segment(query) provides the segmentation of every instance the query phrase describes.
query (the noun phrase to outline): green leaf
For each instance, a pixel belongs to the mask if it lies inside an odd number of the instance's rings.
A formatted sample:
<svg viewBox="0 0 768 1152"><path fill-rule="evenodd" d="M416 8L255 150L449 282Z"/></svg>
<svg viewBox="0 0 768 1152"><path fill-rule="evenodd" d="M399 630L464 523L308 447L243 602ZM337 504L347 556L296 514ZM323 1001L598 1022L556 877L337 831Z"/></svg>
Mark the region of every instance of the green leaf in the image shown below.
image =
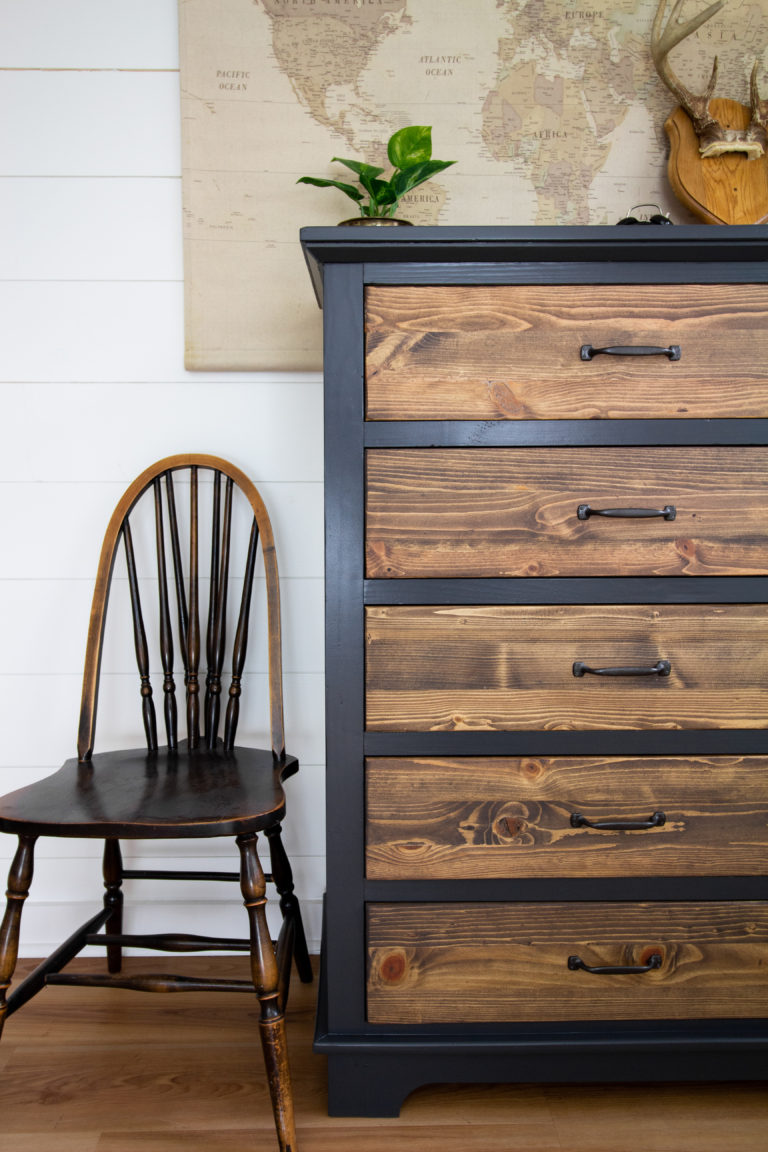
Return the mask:
<svg viewBox="0 0 768 1152"><path fill-rule="evenodd" d="M362 178L364 175L373 178L379 176L385 170L365 163L333 156L332 162L337 162L342 164Z"/></svg>
<svg viewBox="0 0 768 1152"><path fill-rule="evenodd" d="M432 153L431 126L412 126L401 129L393 134L388 143L388 157L392 165L397 168L404 168L430 160Z"/></svg>
<svg viewBox="0 0 768 1152"><path fill-rule="evenodd" d="M361 174L361 182L363 186L369 194L372 202L376 205L386 205L394 203L396 199L395 193L389 181L384 181L369 177L367 174Z"/></svg>
<svg viewBox="0 0 768 1152"><path fill-rule="evenodd" d="M335 187L342 191L352 199L359 202L364 198L362 193L357 188L352 185L333 180L309 177L302 177L297 180L297 183L304 183L319 187Z"/></svg>
<svg viewBox="0 0 768 1152"><path fill-rule="evenodd" d="M407 168L395 174L391 183L398 199L411 190L456 162L452 161L434 161L430 160Z"/></svg>

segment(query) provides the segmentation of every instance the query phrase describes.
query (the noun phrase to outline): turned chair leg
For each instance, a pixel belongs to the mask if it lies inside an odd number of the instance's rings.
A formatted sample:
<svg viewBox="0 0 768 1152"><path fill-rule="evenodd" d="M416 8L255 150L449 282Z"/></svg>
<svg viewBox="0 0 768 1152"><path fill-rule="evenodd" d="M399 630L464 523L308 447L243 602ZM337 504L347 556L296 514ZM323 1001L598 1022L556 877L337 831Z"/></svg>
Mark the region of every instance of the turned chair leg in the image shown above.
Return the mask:
<svg viewBox="0 0 768 1152"><path fill-rule="evenodd" d="M241 889L250 924L250 937L251 975L260 1004L260 1033L276 1129L281 1152L297 1152L284 1014L280 1007L278 967L266 919L266 882L257 851L257 835L252 833L237 837L241 860Z"/></svg>
<svg viewBox="0 0 768 1152"><path fill-rule="evenodd" d="M294 893L293 875L289 860L284 848L281 835L281 826L279 822L266 830L270 852L271 871L276 888L280 896L280 907L284 918L291 918L293 922L293 953L298 973L302 983L312 983L313 973L298 899Z"/></svg>
<svg viewBox="0 0 768 1152"><path fill-rule="evenodd" d="M21 917L24 902L28 896L34 868L34 848L37 836L20 836L17 850L9 874L6 909L0 930L0 1036L8 1011L7 994L17 962Z"/></svg>
<svg viewBox="0 0 768 1152"><path fill-rule="evenodd" d="M104 907L111 909L110 915L105 924L105 933L109 935L121 935L123 922L123 894L122 890L123 866L120 845L118 839L106 839L104 843L103 863L104 897ZM107 964L109 973L120 973L122 966L122 946L118 944L107 944Z"/></svg>

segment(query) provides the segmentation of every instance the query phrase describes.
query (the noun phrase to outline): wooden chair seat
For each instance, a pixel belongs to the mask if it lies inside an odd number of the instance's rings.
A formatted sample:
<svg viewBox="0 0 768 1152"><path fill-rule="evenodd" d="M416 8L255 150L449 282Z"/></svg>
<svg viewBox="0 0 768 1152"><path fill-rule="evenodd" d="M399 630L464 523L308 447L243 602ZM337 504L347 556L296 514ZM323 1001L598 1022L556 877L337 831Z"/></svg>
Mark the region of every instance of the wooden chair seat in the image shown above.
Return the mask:
<svg viewBox="0 0 768 1152"><path fill-rule="evenodd" d="M109 522L99 561L88 632L76 758L66 760L57 772L0 798L0 831L18 836L17 850L10 870L5 914L0 929L0 1024L48 984L75 984L147 991L240 991L259 999L259 1028L279 1146L282 1152L296 1152L296 1143L284 1021L292 961L304 982L313 976L290 865L280 835L286 804L282 782L298 770L298 760L285 752L278 573L271 522L258 491L239 469L215 456L170 456L147 469L128 487ZM103 905L9 994L18 953L22 909L32 881L35 845L39 836L103 838ZM130 934L123 931L123 880L225 881L238 883L247 915L248 937L223 938L203 933ZM94 753L96 717L109 595L114 582L118 552L124 552L127 595L138 674L135 687L146 747ZM239 858L237 872L124 868L119 841L234 836ZM251 621L252 595L257 574L263 576L269 697L265 747L241 746L236 740ZM242 951L250 955L250 980L199 978L162 973L122 974L122 951L125 946L169 952ZM85 945L106 947L108 971L102 975L64 971ZM268 883L276 887L282 919L276 942L271 941L266 914ZM271 871L264 873L256 846L262 832L268 843ZM207 601L207 623L201 628L202 602ZM238 502L245 532L237 534ZM163 702L155 715L154 688ZM165 741L158 741L159 723L165 724Z"/></svg>
<svg viewBox="0 0 768 1152"><path fill-rule="evenodd" d="M87 763L69 758L57 772L0 799L0 830L8 833L81 837L132 839L236 836L246 832L261 832L284 818L286 800L280 781L298 770L298 760L287 756L278 773L270 750L237 747L226 753L222 747L189 749L185 740L174 753L163 747L153 754L142 748L94 754Z"/></svg>

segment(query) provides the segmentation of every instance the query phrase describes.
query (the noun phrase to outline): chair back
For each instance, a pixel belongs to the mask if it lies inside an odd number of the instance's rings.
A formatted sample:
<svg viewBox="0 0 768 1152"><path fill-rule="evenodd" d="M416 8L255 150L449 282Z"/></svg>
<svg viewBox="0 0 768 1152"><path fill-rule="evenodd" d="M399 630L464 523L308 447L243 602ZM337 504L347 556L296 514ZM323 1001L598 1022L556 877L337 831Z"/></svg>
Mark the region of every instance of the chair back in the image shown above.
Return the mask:
<svg viewBox="0 0 768 1152"><path fill-rule="evenodd" d="M158 750L157 719L151 679L148 614L141 604L142 568L140 564L151 550L151 579L157 583L157 643L163 690L163 718L168 749L179 748L179 706L176 679L183 677L186 732L189 748L218 746L222 710L224 714L223 745L228 751L234 747L248 639L252 593L260 552L266 585L266 601L271 743L275 759L284 759L280 613L277 563L272 530L267 510L255 486L237 467L215 456L190 454L167 457L146 469L127 489L111 517L101 550L88 632L78 740L78 758L84 762L93 754L100 673L108 602L119 551L124 551L143 721L148 750ZM241 563L236 564L233 555L233 511L243 501L251 524ZM147 500L151 502L149 532L131 527ZM228 658L227 614L229 596L238 606ZM204 644L206 671L203 685L199 681L201 650ZM207 601L207 617L201 629L202 600ZM225 709L222 701L223 681L227 684ZM206 480L210 491L202 500ZM136 547L137 534L145 547Z"/></svg>

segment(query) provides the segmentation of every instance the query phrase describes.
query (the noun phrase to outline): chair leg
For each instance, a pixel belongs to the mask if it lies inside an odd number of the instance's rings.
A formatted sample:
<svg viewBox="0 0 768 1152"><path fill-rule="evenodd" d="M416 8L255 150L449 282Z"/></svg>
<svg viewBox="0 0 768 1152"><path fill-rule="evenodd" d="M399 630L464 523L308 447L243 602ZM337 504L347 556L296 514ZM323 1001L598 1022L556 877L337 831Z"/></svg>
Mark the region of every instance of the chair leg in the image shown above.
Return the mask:
<svg viewBox="0 0 768 1152"><path fill-rule="evenodd" d="M266 829L270 852L271 870L275 885L280 896L280 907L284 918L292 918L294 922L294 938L293 950L298 974L303 983L312 983L313 973L298 899L294 892L292 869L282 841L280 823Z"/></svg>
<svg viewBox="0 0 768 1152"><path fill-rule="evenodd" d="M105 934L118 935L122 934L123 914L123 894L122 890L123 866L119 839L105 839L103 857L104 907L111 909L110 915L105 924ZM109 973L120 973L122 966L122 948L120 944L108 944L107 949L107 963Z"/></svg>
<svg viewBox="0 0 768 1152"><path fill-rule="evenodd" d="M7 994L17 962L21 917L24 902L28 896L34 868L34 848L37 836L20 836L17 850L9 874L6 909L0 930L0 1034L1 1036L8 1009Z"/></svg>
<svg viewBox="0 0 768 1152"><path fill-rule="evenodd" d="M257 851L257 835L252 833L237 837L241 860L240 880L244 903L248 913L250 929L251 975L260 1004L260 1032L278 1141L281 1152L297 1152L292 1097L285 1030L285 1021L279 1000L279 977L276 959L266 919L266 882Z"/></svg>

